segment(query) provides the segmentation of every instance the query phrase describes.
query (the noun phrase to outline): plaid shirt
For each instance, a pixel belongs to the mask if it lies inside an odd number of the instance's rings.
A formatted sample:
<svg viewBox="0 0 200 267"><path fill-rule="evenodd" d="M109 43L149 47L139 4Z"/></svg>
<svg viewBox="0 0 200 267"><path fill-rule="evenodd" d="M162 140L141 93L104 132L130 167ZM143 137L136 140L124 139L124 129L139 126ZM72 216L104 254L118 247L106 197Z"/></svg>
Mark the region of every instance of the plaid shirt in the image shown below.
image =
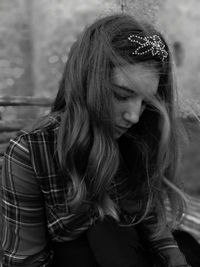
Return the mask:
<svg viewBox="0 0 200 267"><path fill-rule="evenodd" d="M57 118L49 117L50 119L43 129L21 132L16 138L10 141L4 156L2 175L2 202L3 232L2 239L3 257L2 266L21 266L26 267L47 266L51 266L53 256L53 252L50 247L50 241L68 241L76 238L93 224L96 219L93 215L88 212L71 213L67 206L67 189L64 183L64 179L60 169L56 147L57 134L59 126L59 121ZM161 240L150 240L153 247L167 261L176 259L179 264L174 266L181 266L186 263L184 258L180 252L170 232L166 232L166 234ZM145 235L150 236L154 228L155 216L150 216L141 223L143 231L145 231ZM117 184L113 182L112 193L116 202L119 203L120 199L120 194L117 188ZM135 203L135 212L140 209L140 202ZM125 216L123 222L128 223Z"/></svg>

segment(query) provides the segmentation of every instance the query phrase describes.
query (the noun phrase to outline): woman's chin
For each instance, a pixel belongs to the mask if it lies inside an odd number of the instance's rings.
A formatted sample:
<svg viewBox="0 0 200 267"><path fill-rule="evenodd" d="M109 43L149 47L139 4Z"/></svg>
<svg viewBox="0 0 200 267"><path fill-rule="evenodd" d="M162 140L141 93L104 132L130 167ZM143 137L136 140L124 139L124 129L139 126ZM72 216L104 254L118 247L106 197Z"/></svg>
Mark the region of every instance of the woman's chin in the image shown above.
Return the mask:
<svg viewBox="0 0 200 267"><path fill-rule="evenodd" d="M117 139L121 137L126 131L121 129L117 128L114 134L114 138Z"/></svg>
<svg viewBox="0 0 200 267"><path fill-rule="evenodd" d="M123 135L119 133L115 133L114 136L115 139L118 139Z"/></svg>

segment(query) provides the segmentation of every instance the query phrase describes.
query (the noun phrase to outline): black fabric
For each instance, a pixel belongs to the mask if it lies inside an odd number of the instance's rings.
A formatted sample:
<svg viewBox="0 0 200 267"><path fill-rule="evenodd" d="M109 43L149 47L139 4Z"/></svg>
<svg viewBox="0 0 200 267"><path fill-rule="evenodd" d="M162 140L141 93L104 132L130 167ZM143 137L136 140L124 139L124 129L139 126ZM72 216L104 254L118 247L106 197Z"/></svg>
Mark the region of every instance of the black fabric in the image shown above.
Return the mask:
<svg viewBox="0 0 200 267"><path fill-rule="evenodd" d="M54 252L54 255L52 267L98 267L98 266L95 261L93 254L90 248L85 234L83 234L77 239L72 241L64 242L55 242L52 244Z"/></svg>
<svg viewBox="0 0 200 267"><path fill-rule="evenodd" d="M145 248L144 244L141 244L136 229L133 227L120 227L111 219L106 218L103 222L99 222L94 225L83 235L79 238L75 240L69 242L53 243L54 254L53 267L115 267L152 267L150 256Z"/></svg>
<svg viewBox="0 0 200 267"><path fill-rule="evenodd" d="M111 219L108 218L103 221L96 224L90 228L87 232L87 237L92 251L99 266L104 267L149 267L153 266L151 258L144 244L141 244L140 239L136 230L134 226L130 227L121 227Z"/></svg>
<svg viewBox="0 0 200 267"><path fill-rule="evenodd" d="M154 267L152 258L145 246L145 244L141 242L136 230L134 227L120 227L111 220L106 219L102 222L99 222L93 226L84 234L79 238L73 241L57 243L53 243L54 254L54 258L52 267L119 267ZM172 232L176 240L188 263L193 267L200 267L200 245L189 233L180 230Z"/></svg>
<svg viewBox="0 0 200 267"><path fill-rule="evenodd" d="M186 259L188 263L189 264L193 267L200 267L200 245L193 236L186 232L184 231L178 230L173 232L174 237L176 240L178 244L180 249L185 256Z"/></svg>

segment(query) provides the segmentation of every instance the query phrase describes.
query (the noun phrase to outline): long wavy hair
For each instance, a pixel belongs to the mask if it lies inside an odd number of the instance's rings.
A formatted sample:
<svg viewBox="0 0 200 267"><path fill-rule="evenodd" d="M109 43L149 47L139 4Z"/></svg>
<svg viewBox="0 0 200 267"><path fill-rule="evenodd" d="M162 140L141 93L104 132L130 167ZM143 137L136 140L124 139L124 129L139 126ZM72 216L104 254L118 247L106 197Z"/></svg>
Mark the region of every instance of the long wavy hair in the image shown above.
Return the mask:
<svg viewBox="0 0 200 267"><path fill-rule="evenodd" d="M119 216L119 207L109 195L109 191L119 166L120 155L123 155L133 179L139 179L143 182L139 189L144 191L144 204L139 220L140 222L152 209L158 214L157 235L163 231L166 220L164 201L168 198L172 207L173 223L182 214L184 203L178 174L179 148L178 140L179 136L177 122L174 109L174 87L171 55L167 44L161 34L148 24L136 21L132 16L123 14L115 14L98 20L84 30L72 47L70 51L58 93L52 108L52 113L60 112L61 116L57 146L60 164L69 186L69 194L68 205L76 211L85 203L92 205L102 219L107 214L118 220ZM113 96L111 80L113 68L129 64L143 63L159 73L158 93L149 100L139 122L117 141L114 137L113 124L114 119L112 102ZM159 56L154 56L150 53L136 56L132 54L134 44L128 41L128 36L132 34L138 34L142 36L159 35L163 42L168 53L168 57L163 62Z"/></svg>

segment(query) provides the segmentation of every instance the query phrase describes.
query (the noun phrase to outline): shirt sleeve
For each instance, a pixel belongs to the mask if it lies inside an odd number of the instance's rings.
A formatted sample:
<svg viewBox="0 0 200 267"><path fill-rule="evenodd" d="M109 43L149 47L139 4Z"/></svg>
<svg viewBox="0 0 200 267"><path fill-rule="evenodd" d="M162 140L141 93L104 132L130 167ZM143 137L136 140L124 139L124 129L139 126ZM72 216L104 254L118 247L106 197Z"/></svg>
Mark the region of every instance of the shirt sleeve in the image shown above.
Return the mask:
<svg viewBox="0 0 200 267"><path fill-rule="evenodd" d="M43 203L41 192L35 178L35 174L32 168L28 147L22 134L21 136L13 140L11 140L4 156L2 172L2 236L1 240L3 253L2 262L2 267L20 266L27 267L49 266L52 259L52 252L48 247L48 243L44 207L40 204Z"/></svg>
<svg viewBox="0 0 200 267"><path fill-rule="evenodd" d="M180 250L177 243L172 234L171 230L166 226L166 229L162 236L163 237L155 238L152 237L155 232L156 228L157 221L157 217L155 212L153 212L147 217L146 217L140 225L140 229L150 245L151 249L154 253L158 255L158 259L162 264L162 266L179 267L190 267L187 263L185 257Z"/></svg>

